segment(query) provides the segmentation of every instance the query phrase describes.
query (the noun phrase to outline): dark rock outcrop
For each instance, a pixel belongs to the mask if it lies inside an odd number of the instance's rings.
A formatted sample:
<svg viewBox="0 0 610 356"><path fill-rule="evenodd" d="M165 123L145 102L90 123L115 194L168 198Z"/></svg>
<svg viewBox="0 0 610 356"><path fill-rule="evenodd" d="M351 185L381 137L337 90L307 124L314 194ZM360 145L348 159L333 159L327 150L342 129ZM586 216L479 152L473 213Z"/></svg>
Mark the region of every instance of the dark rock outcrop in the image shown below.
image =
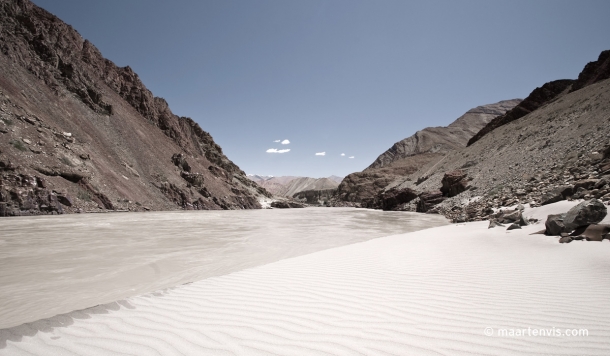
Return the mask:
<svg viewBox="0 0 610 356"><path fill-rule="evenodd" d="M469 188L467 177L467 174L460 170L456 170L445 174L441 182L442 186L440 189L444 196L451 197L455 196L465 191Z"/></svg>
<svg viewBox="0 0 610 356"><path fill-rule="evenodd" d="M605 50L600 53L598 60L593 62L589 62L584 68L579 75L577 80L572 84L570 91L575 91L583 88L587 86L601 81L610 78L610 50Z"/></svg>
<svg viewBox="0 0 610 356"><path fill-rule="evenodd" d="M418 194L414 191L410 189L406 188L407 189L391 189L380 194L378 199L380 208L385 211L397 210L398 207L409 202L418 197Z"/></svg>
<svg viewBox="0 0 610 356"><path fill-rule="evenodd" d="M430 191L419 194L419 199L417 207L417 212L427 212L433 208L433 207L442 202L446 198L440 190L436 190L434 191Z"/></svg>
<svg viewBox="0 0 610 356"><path fill-rule="evenodd" d="M277 201L275 201L271 203L271 207L276 208L282 209L293 208L305 208L305 205L296 202L281 200Z"/></svg>

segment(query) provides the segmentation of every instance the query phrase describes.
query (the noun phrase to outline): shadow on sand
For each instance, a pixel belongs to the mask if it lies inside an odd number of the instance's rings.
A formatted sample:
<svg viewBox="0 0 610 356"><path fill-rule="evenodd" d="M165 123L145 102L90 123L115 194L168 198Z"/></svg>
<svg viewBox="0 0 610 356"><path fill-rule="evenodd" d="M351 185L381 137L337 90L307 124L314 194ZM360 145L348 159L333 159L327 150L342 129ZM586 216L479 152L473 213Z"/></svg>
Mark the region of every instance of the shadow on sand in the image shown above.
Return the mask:
<svg viewBox="0 0 610 356"><path fill-rule="evenodd" d="M60 328L67 327L74 324L75 320L86 319L90 319L93 315L104 314L108 314L112 311L117 311L122 308L135 309L135 307L125 300L118 301L68 313L57 315L48 319L44 319L14 327L0 330L0 349L4 349L7 345L7 341L17 342L21 342L24 337L34 337L38 332L47 333L53 332L54 328Z"/></svg>

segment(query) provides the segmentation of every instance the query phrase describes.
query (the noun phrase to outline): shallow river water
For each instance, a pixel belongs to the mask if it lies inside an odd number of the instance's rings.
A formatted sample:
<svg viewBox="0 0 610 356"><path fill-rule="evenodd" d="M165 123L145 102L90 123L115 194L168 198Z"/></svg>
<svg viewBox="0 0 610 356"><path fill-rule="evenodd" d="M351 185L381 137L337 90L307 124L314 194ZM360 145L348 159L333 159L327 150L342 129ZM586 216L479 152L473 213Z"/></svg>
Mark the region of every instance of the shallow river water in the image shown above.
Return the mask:
<svg viewBox="0 0 610 356"><path fill-rule="evenodd" d="M437 215L344 208L308 208L279 210L206 211L92 214L9 218L0 219L0 329L149 292L228 273L322 250L391 235L399 234L447 224L447 220Z"/></svg>

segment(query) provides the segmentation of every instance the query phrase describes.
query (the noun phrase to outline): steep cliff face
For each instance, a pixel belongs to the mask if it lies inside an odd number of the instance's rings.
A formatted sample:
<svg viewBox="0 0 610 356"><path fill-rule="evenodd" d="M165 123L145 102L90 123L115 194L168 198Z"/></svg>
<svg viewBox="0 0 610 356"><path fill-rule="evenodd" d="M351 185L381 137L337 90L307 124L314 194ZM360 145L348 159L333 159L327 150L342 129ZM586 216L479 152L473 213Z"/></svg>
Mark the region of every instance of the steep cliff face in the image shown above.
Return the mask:
<svg viewBox="0 0 610 356"><path fill-rule="evenodd" d="M0 87L1 123L0 160L14 169L9 170L1 167L4 214L12 215L44 213L39 199L31 198L27 205L20 196L35 195L36 189L45 189L53 196L69 196L71 201L61 209L65 212L102 208L107 209L235 209L260 207L256 197L269 194L246 178L244 172L226 157L210 135L189 118L173 115L165 99L154 97L130 67L119 67L103 57L97 48L58 18L26 0L0 0ZM35 185L23 186L23 180L28 181L46 181L46 188ZM105 196L99 201L91 197Z"/></svg>
<svg viewBox="0 0 610 356"><path fill-rule="evenodd" d="M344 178L337 190L334 200L338 201L360 203L365 206L369 206L374 203L376 195L396 179L412 174L424 166L438 161L447 153L464 147L470 137L477 132L495 117L504 113L519 104L520 99L513 99L474 108L468 111L446 127L430 127L417 132L413 135L396 143L392 147L382 154L368 167L362 172L353 173Z"/></svg>

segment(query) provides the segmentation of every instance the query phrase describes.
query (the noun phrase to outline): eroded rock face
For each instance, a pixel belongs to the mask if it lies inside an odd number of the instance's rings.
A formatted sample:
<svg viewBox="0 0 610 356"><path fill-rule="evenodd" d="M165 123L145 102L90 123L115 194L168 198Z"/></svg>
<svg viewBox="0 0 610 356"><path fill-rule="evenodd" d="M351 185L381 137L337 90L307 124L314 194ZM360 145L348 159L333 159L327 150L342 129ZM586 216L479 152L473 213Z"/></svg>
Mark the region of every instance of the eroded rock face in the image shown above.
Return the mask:
<svg viewBox="0 0 610 356"><path fill-rule="evenodd" d="M44 188L44 184L37 184L43 181L42 178L34 176L21 174L5 174L0 175L0 216L18 216L56 214L63 214L63 208L56 194Z"/></svg>
<svg viewBox="0 0 610 356"><path fill-rule="evenodd" d="M595 199L584 201L570 209L566 214L563 222L567 231L571 231L579 227L592 224L596 224L603 220L607 213L607 208L601 201Z"/></svg>
<svg viewBox="0 0 610 356"><path fill-rule="evenodd" d="M411 189L405 188L407 189L391 189L385 192L381 193L379 197L379 201L381 209L385 211L396 210L400 206L409 202L418 197L417 193Z"/></svg>
<svg viewBox="0 0 610 356"><path fill-rule="evenodd" d="M434 191L430 191L419 194L419 201L417 207L417 212L427 212L433 208L433 207L442 202L445 198L440 190L436 190Z"/></svg>

